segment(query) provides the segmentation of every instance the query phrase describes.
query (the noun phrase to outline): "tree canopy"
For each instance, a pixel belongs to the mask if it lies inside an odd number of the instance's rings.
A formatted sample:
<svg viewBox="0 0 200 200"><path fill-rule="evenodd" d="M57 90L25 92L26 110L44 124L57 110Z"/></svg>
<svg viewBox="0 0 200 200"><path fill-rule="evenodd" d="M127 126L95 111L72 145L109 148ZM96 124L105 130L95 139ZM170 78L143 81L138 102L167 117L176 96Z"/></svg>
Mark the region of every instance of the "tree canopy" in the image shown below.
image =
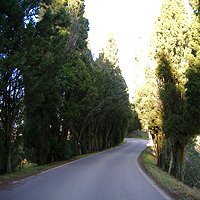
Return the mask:
<svg viewBox="0 0 200 200"><path fill-rule="evenodd" d="M158 165L164 170L176 177L182 180L182 175L184 163L184 155L185 147L189 141L199 131L198 110L199 104L197 103L199 98L198 79L199 73L194 73L194 68L197 69L197 43L199 35L197 32L197 21L198 17L193 18L193 24L191 27L188 15L185 8L185 4L183 0L177 0L173 1L169 0L164 0L163 3L160 14L156 22L156 26L155 31L152 36L151 47L151 51L150 55L155 64L153 68L147 68L148 74L146 84L138 94L136 102L136 109L138 112L144 127L150 131L153 137L158 160ZM197 11L200 8L196 1L191 1L196 16L198 16ZM193 128L191 128L191 124L194 124Z"/></svg>
<svg viewBox="0 0 200 200"><path fill-rule="evenodd" d="M30 0L24 1L9 0L0 2L0 100L0 173L10 172L16 169L24 159L39 165L69 158L74 155L102 150L117 145L122 142L127 131L131 110L128 98L127 87L119 68L117 48L114 38L110 38L104 51L95 62L88 47L88 36L89 24L84 13L84 0L42 0L34 1Z"/></svg>

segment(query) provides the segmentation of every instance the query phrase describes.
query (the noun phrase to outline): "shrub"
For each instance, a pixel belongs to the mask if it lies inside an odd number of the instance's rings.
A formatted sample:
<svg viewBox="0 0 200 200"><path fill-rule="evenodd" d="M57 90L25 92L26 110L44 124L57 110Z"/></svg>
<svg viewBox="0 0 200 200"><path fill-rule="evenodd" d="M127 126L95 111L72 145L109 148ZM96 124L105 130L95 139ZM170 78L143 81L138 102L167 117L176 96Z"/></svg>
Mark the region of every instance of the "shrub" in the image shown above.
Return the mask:
<svg viewBox="0 0 200 200"><path fill-rule="evenodd" d="M198 151L198 147L196 141L192 141L187 147L186 152L186 159L184 171L184 183L192 187L200 188L200 152Z"/></svg>

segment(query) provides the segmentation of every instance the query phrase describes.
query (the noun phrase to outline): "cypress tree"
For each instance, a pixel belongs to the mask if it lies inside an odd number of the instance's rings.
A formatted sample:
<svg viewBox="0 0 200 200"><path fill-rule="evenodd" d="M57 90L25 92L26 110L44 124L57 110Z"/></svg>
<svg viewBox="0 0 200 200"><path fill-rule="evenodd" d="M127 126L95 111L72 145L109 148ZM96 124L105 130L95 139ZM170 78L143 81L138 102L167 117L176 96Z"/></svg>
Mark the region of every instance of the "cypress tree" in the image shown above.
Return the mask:
<svg viewBox="0 0 200 200"><path fill-rule="evenodd" d="M28 57L27 59L28 67L26 71L25 82L25 94L26 92L25 101L26 108L25 129L25 143L27 148L33 150L35 160L38 164L42 164L56 160L55 159L55 150L58 146L60 131L60 120L58 111L61 99L60 89L61 85L60 78L60 74L62 70L62 67L65 62L65 51L67 47L67 42L69 37L70 25L70 17L69 6L67 5L67 1L62 1L57 0L53 1L41 1L39 9L39 20L36 25L36 30L29 42Z"/></svg>
<svg viewBox="0 0 200 200"><path fill-rule="evenodd" d="M105 50L100 54L99 58L96 62L102 76L103 76L101 84L102 97L103 107L104 120L107 120L102 124L106 124L104 134L103 141L105 145L104 148L107 148L111 146L119 144L127 133L128 126L128 122L131 114L130 104L129 103L126 84L122 76L121 71L119 68L118 52L115 40L111 37L108 41L108 44Z"/></svg>
<svg viewBox="0 0 200 200"><path fill-rule="evenodd" d="M0 153L0 172L11 172L15 168L18 163L19 159L19 139L22 133L20 130L22 125L23 102L24 92L24 73L27 49L25 43L26 35L30 30L33 24L33 17L37 1L33 2L27 1L26 2L22 1L11 0L5 1L4 0L0 2Z"/></svg>
<svg viewBox="0 0 200 200"><path fill-rule="evenodd" d="M187 89L186 92L187 107L189 115L188 119L189 123L193 124L193 125L190 129L191 135L194 134L199 134L200 128L199 126L200 122L199 114L200 112L200 60L200 8L199 1L195 0L191 0L190 3L193 11L191 28L191 39L190 43L191 53L189 57L189 67L187 71L187 76L188 80L186 86Z"/></svg>
<svg viewBox="0 0 200 200"><path fill-rule="evenodd" d="M185 86L186 80L185 73L188 66L187 60L187 56L189 52L189 34L187 14L185 13L184 1L180 0L170 1L172 0L165 0L161 9L161 13L156 23L155 41L157 41L155 45L155 52L154 57L157 63L156 72L160 99L162 103L162 126L163 134L166 146L166 148L163 148L164 152L160 155L165 157L159 159L167 162L165 169L171 174L178 178L182 179L182 173L184 157L184 149L189 137L188 134L186 118ZM167 152L170 147L170 154Z"/></svg>
<svg viewBox="0 0 200 200"><path fill-rule="evenodd" d="M26 139L27 149L34 149L34 156L38 164L41 164L67 158L73 154L77 154L81 152L81 146L83 142L80 140L82 136L80 132L84 118L91 106L89 102L92 101L93 90L91 77L92 75L92 69L90 65L86 39L87 39L88 23L84 16L84 1L64 1L54 0L56 1L42 2L40 9L40 20L36 25L37 30L31 42L30 55L28 60L30 68L27 71L26 99Z"/></svg>

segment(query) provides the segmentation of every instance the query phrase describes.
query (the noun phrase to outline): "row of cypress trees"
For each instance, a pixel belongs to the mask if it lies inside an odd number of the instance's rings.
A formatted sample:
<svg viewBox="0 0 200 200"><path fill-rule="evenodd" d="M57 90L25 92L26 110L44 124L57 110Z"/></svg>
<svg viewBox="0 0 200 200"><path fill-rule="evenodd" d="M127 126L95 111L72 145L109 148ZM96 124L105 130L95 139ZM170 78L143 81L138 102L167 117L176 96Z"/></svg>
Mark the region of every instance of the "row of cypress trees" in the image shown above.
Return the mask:
<svg viewBox="0 0 200 200"><path fill-rule="evenodd" d="M142 91L138 92L138 96L136 102L136 106L139 116L142 120L143 126L150 131L153 137L155 145L155 149L157 154L158 164L163 170L180 179L183 179L183 172L185 155L184 154L186 146L191 139L200 132L199 126L200 98L200 84L199 80L200 75L199 70L199 44L200 40L199 27L200 18L199 11L200 8L199 1L193 0L189 2L191 7L192 15L187 14L184 0L164 0L161 10L161 13L156 22L156 26L155 31L152 36L151 53L151 58L154 62L154 67L147 68L146 73L146 85L144 86Z"/></svg>
<svg viewBox="0 0 200 200"><path fill-rule="evenodd" d="M101 53L96 61L93 60L87 43L89 24L84 14L84 0L2 0L0 3L0 173L10 172L16 169L20 162L24 159L41 164L67 159L74 155L98 151L119 144L123 139L128 127L128 123L131 113L126 84L121 74L117 57L117 50L115 42L113 38L109 39L107 48Z"/></svg>

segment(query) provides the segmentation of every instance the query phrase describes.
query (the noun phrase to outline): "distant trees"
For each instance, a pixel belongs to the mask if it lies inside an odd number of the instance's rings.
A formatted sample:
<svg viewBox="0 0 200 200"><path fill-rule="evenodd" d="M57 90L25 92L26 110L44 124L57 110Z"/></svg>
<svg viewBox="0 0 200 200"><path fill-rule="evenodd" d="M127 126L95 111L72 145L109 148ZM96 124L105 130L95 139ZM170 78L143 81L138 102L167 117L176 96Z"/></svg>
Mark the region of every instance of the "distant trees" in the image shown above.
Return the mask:
<svg viewBox="0 0 200 200"><path fill-rule="evenodd" d="M20 161L25 158L40 165L46 163L67 159L73 155L92 152L104 149L118 144L122 142L128 128L129 119L131 114L131 109L128 98L127 87L120 70L115 40L111 38L108 43L108 47L101 53L96 61L93 61L90 51L87 46L87 41L88 21L84 16L84 0L64 0L16 1L10 0L8 1L1 1L0 6L0 101L0 173L11 172L19 165Z"/></svg>
<svg viewBox="0 0 200 200"><path fill-rule="evenodd" d="M142 128L142 126L140 120L138 116L138 114L135 109L135 105L133 104L132 103L131 108L132 109L131 116L129 121L128 132L128 136L134 133L134 131L141 130Z"/></svg>
<svg viewBox="0 0 200 200"><path fill-rule="evenodd" d="M96 76L96 82L98 90L98 95L94 103L94 107L89 113L86 119L85 124L85 128L91 131L90 137L85 137L85 139L89 139L88 144L93 143L93 145L89 145L96 150L101 150L118 144L123 141L124 136L127 132L130 115L130 106L128 98L127 87L125 82L121 74L121 70L119 69L116 44L114 38L110 38L107 46L105 50L104 49L97 60L96 60L94 68Z"/></svg>

